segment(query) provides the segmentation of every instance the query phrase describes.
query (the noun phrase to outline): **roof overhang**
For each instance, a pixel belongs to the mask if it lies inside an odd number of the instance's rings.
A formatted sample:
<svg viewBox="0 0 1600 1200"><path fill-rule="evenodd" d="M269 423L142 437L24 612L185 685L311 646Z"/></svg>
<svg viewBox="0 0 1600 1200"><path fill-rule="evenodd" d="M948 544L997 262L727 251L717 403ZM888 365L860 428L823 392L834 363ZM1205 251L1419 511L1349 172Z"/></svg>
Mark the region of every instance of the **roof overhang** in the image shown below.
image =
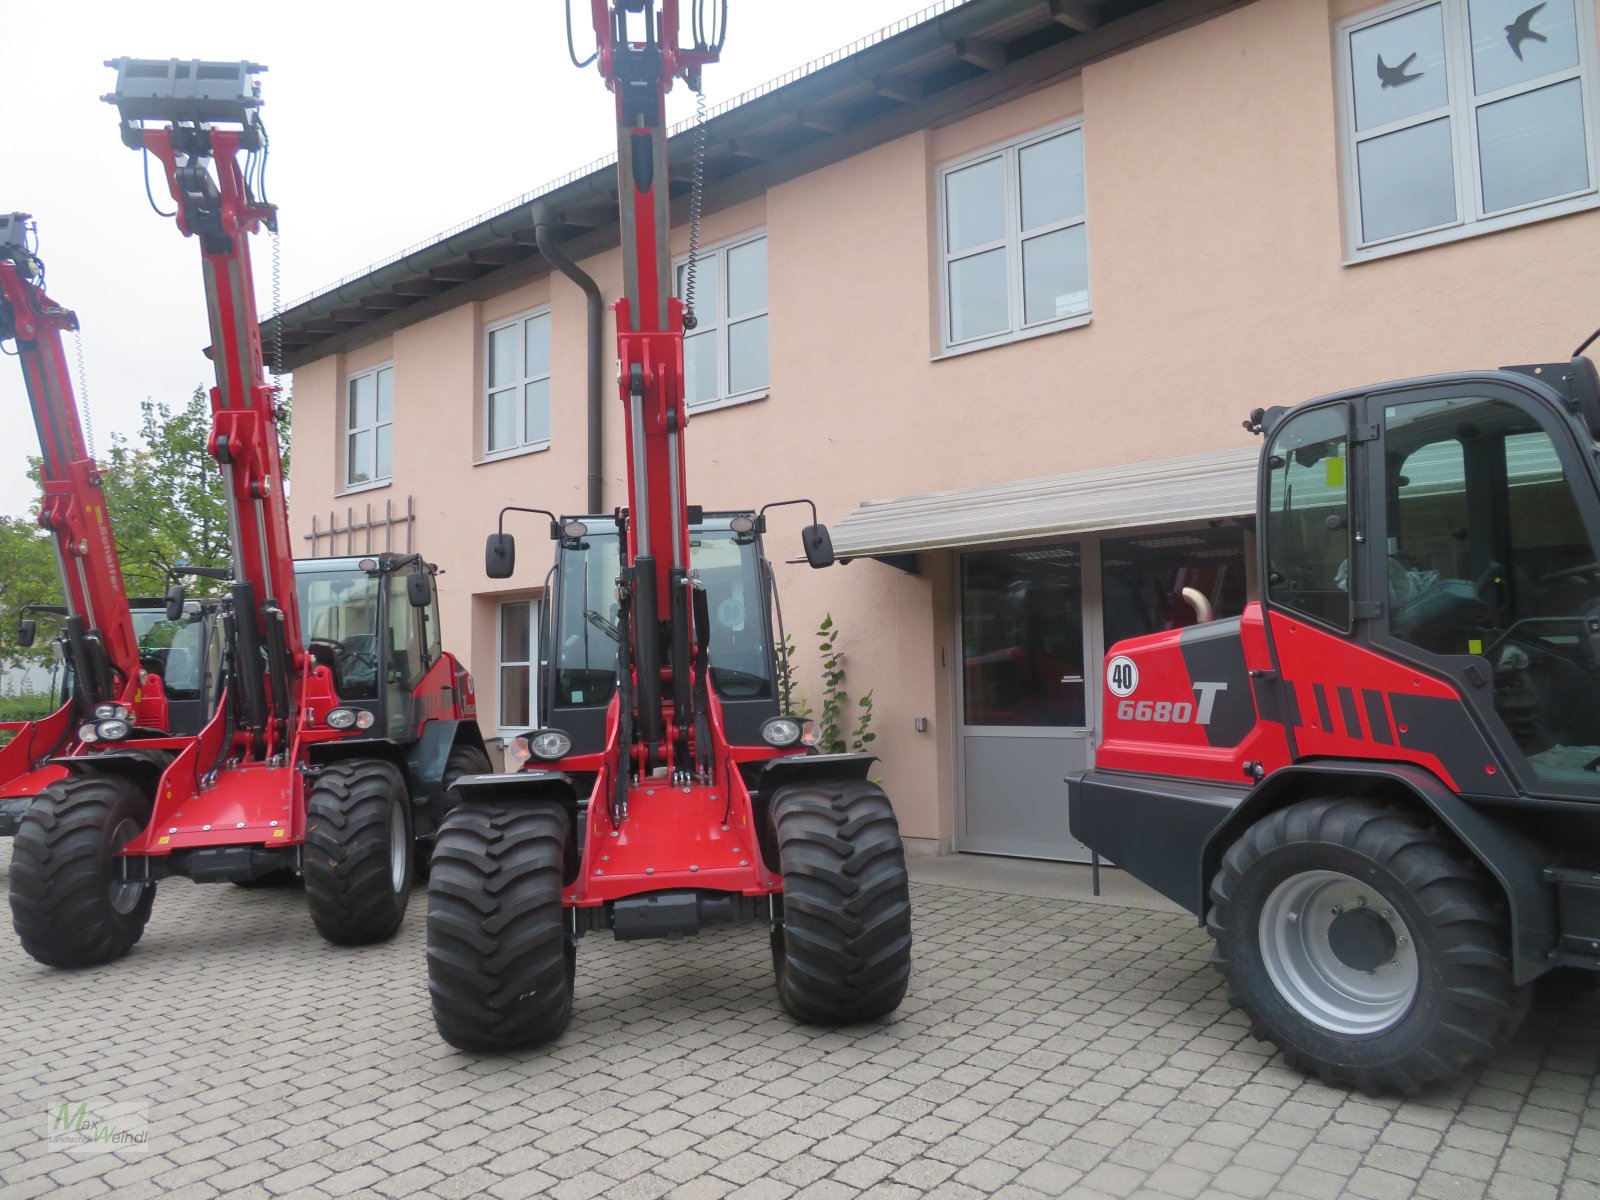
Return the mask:
<svg viewBox="0 0 1600 1200"><path fill-rule="evenodd" d="M874 557L982 545L1247 516L1255 512L1259 445L1248 446L1105 468L863 502L831 530L834 547L839 557Z"/></svg>
<svg viewBox="0 0 1600 1200"><path fill-rule="evenodd" d="M919 14L718 107L706 125L704 208L709 213L750 199L781 183L921 129L939 127L1078 73L1085 64L1210 18L1247 0L940 0ZM450 308L505 291L551 272L534 239L535 213L544 212L567 257L579 260L618 245L615 157L608 156L292 303L279 320L263 322L264 342L273 344L280 321L285 361L289 369L359 346ZM676 223L686 219L694 131L684 127L672 136L669 189Z"/></svg>

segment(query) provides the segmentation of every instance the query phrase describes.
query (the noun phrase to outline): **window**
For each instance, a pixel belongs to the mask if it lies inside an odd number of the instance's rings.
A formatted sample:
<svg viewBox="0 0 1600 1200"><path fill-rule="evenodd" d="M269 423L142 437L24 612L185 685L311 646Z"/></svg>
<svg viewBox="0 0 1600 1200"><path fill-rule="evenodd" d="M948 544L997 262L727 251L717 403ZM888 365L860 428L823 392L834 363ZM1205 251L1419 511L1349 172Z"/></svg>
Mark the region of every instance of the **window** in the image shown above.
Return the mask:
<svg viewBox="0 0 1600 1200"><path fill-rule="evenodd" d="M1019 336L1067 327L1088 319L1089 293L1082 127L1055 130L945 166L939 172L944 304L942 343L947 350L979 348Z"/></svg>
<svg viewBox="0 0 1600 1200"><path fill-rule="evenodd" d="M1490 705L1538 777L1546 783L1583 785L1591 791L1600 776L1600 694L1593 668L1595 639L1589 623L1600 604L1600 579L1594 547L1555 441L1531 414L1505 400L1471 395L1397 403L1384 408L1385 458L1402 465L1387 479L1387 618L1389 635L1437 659L1444 670L1493 671Z"/></svg>
<svg viewBox="0 0 1600 1200"><path fill-rule="evenodd" d="M1407 249L1594 204L1592 129L1588 113L1593 85L1592 5L1571 0L1434 0L1388 7L1340 27L1349 245L1357 252L1398 245Z"/></svg>
<svg viewBox="0 0 1600 1200"><path fill-rule="evenodd" d="M522 732L537 726L537 706L535 691L537 679L539 602L530 598L500 603L499 610L498 666L499 695L498 726L503 733Z"/></svg>
<svg viewBox="0 0 1600 1200"><path fill-rule="evenodd" d="M1086 723L1083 633L1082 555L1078 543L1062 543L1014 550L982 551L962 555L961 598L964 718L966 726L1084 727Z"/></svg>
<svg viewBox="0 0 1600 1200"><path fill-rule="evenodd" d="M692 412L765 396L769 390L767 241L765 233L702 251L696 262L694 305L697 326L684 337L686 404ZM687 258L675 263L675 293L682 299L686 291Z"/></svg>
<svg viewBox="0 0 1600 1200"><path fill-rule="evenodd" d="M1273 604L1309 616L1343 631L1350 630L1349 582L1350 578L1347 418L1344 407L1337 405L1309 410L1286 420L1274 436L1268 456L1267 570L1265 591Z"/></svg>
<svg viewBox="0 0 1600 1200"><path fill-rule="evenodd" d="M490 456L529 449L542 449L549 445L551 397L551 318L548 309L494 325L487 332L486 351L485 452Z"/></svg>
<svg viewBox="0 0 1600 1200"><path fill-rule="evenodd" d="M392 470L393 365L371 369L350 377L347 384L346 437L346 487L353 489L389 481Z"/></svg>

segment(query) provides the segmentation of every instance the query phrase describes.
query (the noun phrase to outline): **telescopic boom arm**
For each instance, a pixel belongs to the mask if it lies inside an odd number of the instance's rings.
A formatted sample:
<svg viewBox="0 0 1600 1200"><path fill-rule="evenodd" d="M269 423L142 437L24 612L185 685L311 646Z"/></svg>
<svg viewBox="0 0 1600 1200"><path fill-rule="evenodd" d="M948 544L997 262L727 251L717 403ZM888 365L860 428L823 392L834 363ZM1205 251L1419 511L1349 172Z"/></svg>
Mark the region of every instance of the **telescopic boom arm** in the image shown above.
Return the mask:
<svg viewBox="0 0 1600 1200"><path fill-rule="evenodd" d="M715 48L678 45L678 0L591 0L600 69L617 101L620 227L624 279L623 298L616 303L620 395L627 415L628 510L626 579L632 617L624 664L635 671L636 765L641 776L670 763L674 774L709 771L710 746L696 745L692 762L689 748L696 708L705 702L694 684L693 662L705 636L705 620L694 621L695 595L689 576L689 523L685 492L684 435L686 420L683 356L684 309L672 295L665 97L678 76L697 83L700 67L718 58Z"/></svg>
<svg viewBox="0 0 1600 1200"><path fill-rule="evenodd" d="M62 343L62 333L78 329L77 315L50 299L44 290L44 265L30 246L32 223L27 213L0 214L0 340L15 340L40 444L42 500L38 522L54 537L67 610L66 636L81 701L87 707L114 701L131 703L140 690L141 674L138 645L98 469L88 454Z"/></svg>
<svg viewBox="0 0 1600 1200"><path fill-rule="evenodd" d="M104 98L120 110L124 143L153 155L163 166L179 229L200 242L216 382L211 394L214 421L209 448L223 472L234 561L233 605L239 638L238 682L246 725L260 747L270 753L285 742L287 728L300 701L298 686L305 666L278 440L276 389L266 383L248 240L261 226L276 230L276 210L260 196L268 139L258 111L261 105L257 63L123 59L107 62L119 72L115 91Z"/></svg>

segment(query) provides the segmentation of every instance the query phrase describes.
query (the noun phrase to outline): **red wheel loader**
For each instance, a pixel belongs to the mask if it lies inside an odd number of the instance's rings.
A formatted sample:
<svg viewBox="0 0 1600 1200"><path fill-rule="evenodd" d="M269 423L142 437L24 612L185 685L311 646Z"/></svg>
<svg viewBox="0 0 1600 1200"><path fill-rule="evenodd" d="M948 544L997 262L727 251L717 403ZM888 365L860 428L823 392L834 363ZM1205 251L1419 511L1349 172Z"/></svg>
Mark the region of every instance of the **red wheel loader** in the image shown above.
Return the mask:
<svg viewBox="0 0 1600 1200"><path fill-rule="evenodd" d="M1069 781L1070 828L1084 843L1202 918L1233 1001L1294 1066L1367 1091L1410 1091L1456 1075L1491 1056L1519 1026L1535 979L1556 970L1600 970L1600 387L1584 345L1570 361L1394 382L1255 413L1246 427L1264 436L1256 530L1261 596L1241 616L1123 642L1108 652L1096 767Z"/></svg>
<svg viewBox="0 0 1600 1200"><path fill-rule="evenodd" d="M65 701L51 715L32 721L0 723L0 730L12 735L0 750L0 835L13 835L36 794L68 773L55 759L92 752L96 738L84 739L79 731L107 720L155 730L194 733L200 728L198 666L191 670L181 656L204 649L207 625L197 612L163 625L159 602L128 600L98 467L88 453L61 336L79 328L76 314L51 299L44 289L45 265L38 252L36 230L29 213L0 214L0 342L14 342L39 439L42 498L38 520L55 542L64 606L31 605L31 610L61 617L60 646L67 684ZM22 616L17 635L20 646L32 646L38 625L31 612ZM169 687L168 667L175 646L181 654Z"/></svg>
<svg viewBox="0 0 1600 1200"><path fill-rule="evenodd" d="M434 1017L442 1038L462 1050L499 1051L556 1038L569 1023L574 998L576 943L585 933L609 930L618 939L681 938L717 922L757 922L769 928L780 1000L802 1022L836 1023L880 1017L898 1006L909 980L911 936L908 886L897 822L886 796L869 778L872 756L809 754L804 721L778 711L770 570L761 552L762 512L707 514L686 500L683 334L692 316L671 292L664 99L676 77L697 88L701 68L718 57L709 33L695 46L679 45L677 0L593 0L599 67L616 98L624 296L616 302L620 399L627 426L628 504L607 517L547 518L560 548L547 610L557 614L543 694L561 699L545 711L568 726L547 726L517 740L524 766L514 774L461 779L452 790L459 798L439 834L429 888L427 958ZM501 579L514 571L514 543L502 526L488 543L488 574ZM831 542L814 513L802 539L813 567L832 562Z"/></svg>
<svg viewBox="0 0 1600 1200"><path fill-rule="evenodd" d="M393 935L405 914L415 861L443 818L444 786L452 777L487 770L469 675L441 646L434 569L415 553L296 561L291 557L274 388L265 383L247 236L277 217L261 195L267 147L254 64L121 59L114 93L125 143L154 157L164 170L180 231L200 242L217 384L211 394L214 422L209 448L223 474L234 561L231 568L199 570L227 586L219 611L215 712L197 734L177 736L126 721L103 721L81 732L99 741L96 754L59 760L68 777L41 792L22 819L12 860L12 919L29 954L52 966L81 966L117 958L139 940L150 913L157 881L166 876L247 883L287 870L302 874L313 922L325 939L342 945L374 942ZM169 617L186 607L180 584L168 596Z"/></svg>

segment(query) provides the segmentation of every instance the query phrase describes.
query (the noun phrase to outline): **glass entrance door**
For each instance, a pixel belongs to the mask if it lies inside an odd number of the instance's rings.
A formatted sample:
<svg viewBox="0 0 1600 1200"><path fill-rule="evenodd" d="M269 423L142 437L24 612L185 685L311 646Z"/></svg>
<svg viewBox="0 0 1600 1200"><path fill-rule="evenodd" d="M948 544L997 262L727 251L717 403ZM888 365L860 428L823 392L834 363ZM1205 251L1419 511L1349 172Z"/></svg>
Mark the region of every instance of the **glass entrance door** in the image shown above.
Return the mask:
<svg viewBox="0 0 1600 1200"><path fill-rule="evenodd" d="M1087 862L1088 852L1068 831L1063 776L1088 766L1092 697L1085 668L1084 547L1076 542L967 553L961 556L959 590L962 666L960 682L962 800L957 843L960 850Z"/></svg>

